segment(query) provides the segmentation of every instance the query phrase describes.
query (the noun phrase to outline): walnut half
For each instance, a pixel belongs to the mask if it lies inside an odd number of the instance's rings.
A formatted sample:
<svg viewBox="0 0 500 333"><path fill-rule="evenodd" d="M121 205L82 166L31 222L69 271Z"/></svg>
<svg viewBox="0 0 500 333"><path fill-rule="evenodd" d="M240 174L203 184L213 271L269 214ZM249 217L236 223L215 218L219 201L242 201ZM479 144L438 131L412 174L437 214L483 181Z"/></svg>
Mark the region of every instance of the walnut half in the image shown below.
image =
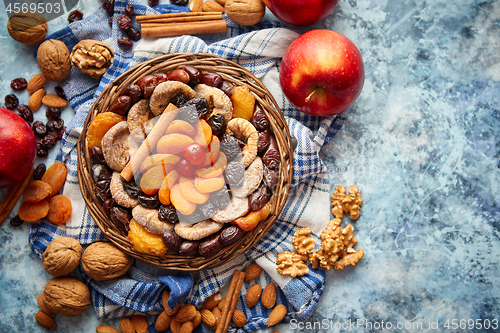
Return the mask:
<svg viewBox="0 0 500 333"><path fill-rule="evenodd" d="M114 55L112 49L100 41L87 39L81 41L73 47L71 54L71 64L79 69L84 73L99 80L113 61Z"/></svg>
<svg viewBox="0 0 500 333"><path fill-rule="evenodd" d="M278 255L276 263L277 265L277 271L282 275L289 275L293 278L297 276L302 276L308 273L310 268L306 265L304 261L308 260L307 255L300 255L299 253L287 251L285 251Z"/></svg>

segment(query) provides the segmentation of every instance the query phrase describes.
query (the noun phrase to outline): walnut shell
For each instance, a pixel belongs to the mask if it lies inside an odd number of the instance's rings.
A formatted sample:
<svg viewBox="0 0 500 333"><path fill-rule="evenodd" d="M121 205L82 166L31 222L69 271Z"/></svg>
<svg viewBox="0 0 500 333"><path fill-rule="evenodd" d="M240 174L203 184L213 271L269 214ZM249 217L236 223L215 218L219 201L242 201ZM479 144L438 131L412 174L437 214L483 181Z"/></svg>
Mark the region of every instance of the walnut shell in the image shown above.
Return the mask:
<svg viewBox="0 0 500 333"><path fill-rule="evenodd" d="M59 82L66 78L69 74L71 69L70 57L70 53L66 45L61 41L53 39L49 39L42 43L38 48L37 59L38 65L42 73L47 80L55 82Z"/></svg>
<svg viewBox="0 0 500 333"><path fill-rule="evenodd" d="M108 46L100 41L87 39L89 40L82 40L73 47L71 54L71 64L80 69L84 73L96 79L100 79L112 62L114 54L112 49Z"/></svg>
<svg viewBox="0 0 500 333"><path fill-rule="evenodd" d="M237 24L247 26L256 24L260 22L264 16L266 7L262 0L227 0L225 6L226 13L227 17Z"/></svg>
<svg viewBox="0 0 500 333"><path fill-rule="evenodd" d="M78 267L83 251L82 247L76 239L69 237L59 237L50 242L42 256L43 266L46 272L51 275L56 277L66 275L70 273Z"/></svg>
<svg viewBox="0 0 500 333"><path fill-rule="evenodd" d="M15 40L21 43L32 45L37 44L44 39L48 30L48 25L45 18L40 14L36 12L33 13L29 12L26 13L20 12L18 13L14 13L9 19L7 25L7 29L10 36Z"/></svg>
<svg viewBox="0 0 500 333"><path fill-rule="evenodd" d="M56 277L49 280L45 286L43 294L43 304L54 314L73 317L74 316L78 316L85 312L91 303L90 292L87 286L82 282L72 277L66 276Z"/></svg>
<svg viewBox="0 0 500 333"><path fill-rule="evenodd" d="M84 272L91 278L98 281L110 280L121 276L127 272L132 264L132 258L110 243L104 242L97 242L88 246L84 252L81 261Z"/></svg>

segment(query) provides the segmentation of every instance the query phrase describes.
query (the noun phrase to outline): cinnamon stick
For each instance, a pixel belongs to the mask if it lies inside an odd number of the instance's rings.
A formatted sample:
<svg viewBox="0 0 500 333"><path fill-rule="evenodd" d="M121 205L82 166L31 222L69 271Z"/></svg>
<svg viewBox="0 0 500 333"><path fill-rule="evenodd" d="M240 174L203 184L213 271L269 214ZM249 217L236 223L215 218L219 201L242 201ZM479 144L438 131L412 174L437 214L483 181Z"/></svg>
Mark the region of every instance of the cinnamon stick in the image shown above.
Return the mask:
<svg viewBox="0 0 500 333"><path fill-rule="evenodd" d="M174 104L169 104L160 117L147 137L135 153L131 156L130 160L120 174L125 180L130 181L136 171L137 171L144 160L155 148L158 141L164 134L170 123L174 120L178 113L178 109Z"/></svg>
<svg viewBox="0 0 500 333"><path fill-rule="evenodd" d="M191 16L169 17L154 17L146 19L138 20L137 22L141 24L150 23L165 23L188 22L202 21L217 20L221 20L222 18L222 13L220 14L214 13L210 15L196 16Z"/></svg>
<svg viewBox="0 0 500 333"><path fill-rule="evenodd" d="M216 333L226 333L229 325L236 306L242 285L244 281L245 273L241 271L237 270L234 273L224 304L223 308L221 312L221 317L217 324Z"/></svg>
<svg viewBox="0 0 500 333"><path fill-rule="evenodd" d="M148 24L141 24L141 28L143 37L170 37L184 35L190 35L208 33L223 33L227 32L227 24L225 20L220 20L200 21L190 22L170 23L166 23L162 26L148 26Z"/></svg>
<svg viewBox="0 0 500 333"><path fill-rule="evenodd" d="M185 12L183 13L170 13L158 14L144 15L140 15L136 16L136 21L139 23L146 20L163 18L186 17L208 16L215 14L212 12Z"/></svg>
<svg viewBox="0 0 500 333"><path fill-rule="evenodd" d="M10 188L6 195L0 204L0 226L2 225L10 214L12 210L23 193L30 181L35 170L36 169L32 168L22 182L17 185Z"/></svg>

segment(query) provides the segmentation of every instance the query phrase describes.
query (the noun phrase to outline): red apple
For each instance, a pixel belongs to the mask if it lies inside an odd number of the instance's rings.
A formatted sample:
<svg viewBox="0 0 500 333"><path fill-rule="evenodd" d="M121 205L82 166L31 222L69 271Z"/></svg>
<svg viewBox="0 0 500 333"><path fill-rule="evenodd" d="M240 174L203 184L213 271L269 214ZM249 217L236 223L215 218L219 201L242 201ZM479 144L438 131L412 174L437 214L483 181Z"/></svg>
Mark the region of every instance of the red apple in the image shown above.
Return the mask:
<svg viewBox="0 0 500 333"><path fill-rule="evenodd" d="M32 130L25 120L13 111L0 107L0 188L10 187L19 183L25 178L34 164L36 156L36 139Z"/></svg>
<svg viewBox="0 0 500 333"><path fill-rule="evenodd" d="M335 8L338 4L340 0L310 0L306 1L302 0L263 0L265 4L276 17L286 23L299 26L305 26L312 25L326 18Z"/></svg>
<svg viewBox="0 0 500 333"><path fill-rule="evenodd" d="M317 116L329 116L337 114L347 109L353 104L360 94L364 83L364 67L361 55L357 47L346 37L332 30L316 29L308 32L300 36L289 45L282 59L279 76L281 87L286 97L296 108L305 113Z"/></svg>

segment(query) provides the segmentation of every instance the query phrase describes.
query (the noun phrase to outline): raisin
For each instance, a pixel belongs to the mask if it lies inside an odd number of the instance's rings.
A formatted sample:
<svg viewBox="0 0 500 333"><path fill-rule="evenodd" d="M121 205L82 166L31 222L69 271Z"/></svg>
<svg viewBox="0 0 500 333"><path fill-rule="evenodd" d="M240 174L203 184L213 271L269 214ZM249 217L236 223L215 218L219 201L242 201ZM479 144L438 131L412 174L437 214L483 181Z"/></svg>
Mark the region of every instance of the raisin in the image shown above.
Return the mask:
<svg viewBox="0 0 500 333"><path fill-rule="evenodd" d="M59 107L48 107L45 113L47 119L52 120L56 120L60 118L61 114L61 108Z"/></svg>
<svg viewBox="0 0 500 333"><path fill-rule="evenodd" d="M32 129L34 133L37 137L42 138L46 135L47 135L47 129L44 123L40 121L35 121L32 125Z"/></svg>
<svg viewBox="0 0 500 333"><path fill-rule="evenodd" d="M177 118L185 121L192 125L193 125L197 124L199 120L198 115L197 108L193 105L186 105L178 109L178 113Z"/></svg>
<svg viewBox="0 0 500 333"><path fill-rule="evenodd" d="M189 241L185 240L187 241L183 241L179 248L179 254L187 256L193 256L197 254L198 254L198 249L201 242L202 241Z"/></svg>
<svg viewBox="0 0 500 333"><path fill-rule="evenodd" d="M110 198L111 198L110 181L111 180L101 180L96 183L94 187L96 195L102 200L104 201Z"/></svg>
<svg viewBox="0 0 500 333"><path fill-rule="evenodd" d="M111 180L112 174L112 172L109 167L103 164L93 164L91 168L91 174L93 179L95 183L102 180Z"/></svg>
<svg viewBox="0 0 500 333"><path fill-rule="evenodd" d="M62 87L58 86L55 86L54 89L56 93L59 97L64 99L67 100L67 98L64 91Z"/></svg>
<svg viewBox="0 0 500 333"><path fill-rule="evenodd" d="M225 118L222 114L214 114L208 118L207 122L212 129L212 133L218 137L222 136L225 132L227 127L227 122Z"/></svg>
<svg viewBox="0 0 500 333"><path fill-rule="evenodd" d="M111 16L110 18L109 16L108 23L111 28L113 24L113 16Z"/></svg>
<svg viewBox="0 0 500 333"><path fill-rule="evenodd" d="M242 230L239 226L235 225L230 225L230 226L226 228L221 232L220 241L222 245L223 246L227 246L233 244L244 236L246 232Z"/></svg>
<svg viewBox="0 0 500 333"><path fill-rule="evenodd" d="M49 154L47 150L41 147L40 143L37 143L37 157L43 158L48 156L48 154Z"/></svg>
<svg viewBox="0 0 500 333"><path fill-rule="evenodd" d="M6 109L14 110L19 104L19 101L16 95L14 94L7 94L4 99Z"/></svg>
<svg viewBox="0 0 500 333"><path fill-rule="evenodd" d="M46 165L43 163L41 163L36 166L33 176L35 181L36 180L41 180L46 170Z"/></svg>
<svg viewBox="0 0 500 333"><path fill-rule="evenodd" d="M33 112L29 109L29 107L23 104L22 104L18 106L17 110L20 116L27 122L31 124L33 121L34 120L33 116Z"/></svg>
<svg viewBox="0 0 500 333"><path fill-rule="evenodd" d="M234 137L233 135L226 133L224 134L223 134L220 140L220 151L222 151L226 156L228 161L231 161L239 158L243 155L242 154L239 140Z"/></svg>
<svg viewBox="0 0 500 333"><path fill-rule="evenodd" d="M179 252L180 247L182 243L182 239L176 234L174 230L170 230L165 232L162 236L162 240L165 246L171 250L175 252Z"/></svg>
<svg viewBox="0 0 500 333"><path fill-rule="evenodd" d="M265 186L261 183L257 189L252 193L248 197L250 209L253 210L257 210L263 207L270 199L271 195L271 191Z"/></svg>
<svg viewBox="0 0 500 333"><path fill-rule="evenodd" d="M61 117L60 119L54 120L52 120L53 125L55 130L55 132L57 132L64 128L64 121Z"/></svg>
<svg viewBox="0 0 500 333"><path fill-rule="evenodd" d="M120 37L119 39L118 37L117 43L121 46L127 47L131 47L133 44L132 40L128 37Z"/></svg>
<svg viewBox="0 0 500 333"><path fill-rule="evenodd" d="M12 80L10 86L13 90L20 91L26 89L27 85L27 83L26 79L22 78L16 78Z"/></svg>
<svg viewBox="0 0 500 333"><path fill-rule="evenodd" d="M152 7L153 7L159 4L159 0L148 0L148 5Z"/></svg>
<svg viewBox="0 0 500 333"><path fill-rule="evenodd" d="M124 189L131 198L137 199L141 191L140 186L138 185L133 181L126 181L125 179L121 178L123 185Z"/></svg>
<svg viewBox="0 0 500 333"><path fill-rule="evenodd" d="M179 222L179 219L176 208L171 204L169 205L161 205L158 210L158 216L159 220L173 224Z"/></svg>
<svg viewBox="0 0 500 333"><path fill-rule="evenodd" d="M20 215L16 215L15 217L10 220L10 225L14 227L18 227L22 225L25 222L18 216Z"/></svg>
<svg viewBox="0 0 500 333"><path fill-rule="evenodd" d="M70 23L84 19L83 18L83 14L82 12L78 10L73 10L75 11L70 12L68 16L68 22Z"/></svg>
<svg viewBox="0 0 500 333"><path fill-rule="evenodd" d="M203 84L214 87L219 87L222 83L223 80L221 75L220 75L216 73L205 71L201 71L201 75L200 82Z"/></svg>
<svg viewBox="0 0 500 333"><path fill-rule="evenodd" d="M202 211L198 208L196 208L196 210L192 213L189 215L178 214L179 218L179 222L189 224L191 224L202 221L206 218L205 217Z"/></svg>
<svg viewBox="0 0 500 333"><path fill-rule="evenodd" d="M141 39L141 31L136 28L132 27L126 31L129 38L133 41L137 41Z"/></svg>
<svg viewBox="0 0 500 333"><path fill-rule="evenodd" d="M62 136L63 137L66 130L66 128L64 125L56 134L56 140L62 140Z"/></svg>
<svg viewBox="0 0 500 333"><path fill-rule="evenodd" d="M57 141L55 136L48 134L40 140L41 143L43 148L47 150L49 150L53 148L56 145Z"/></svg>
<svg viewBox="0 0 500 333"><path fill-rule="evenodd" d="M132 218L132 216L130 212L121 207L116 207L116 206L111 208L110 213L110 217L111 221L115 224L115 226L122 230L127 231L129 230L129 225L130 221Z"/></svg>
<svg viewBox="0 0 500 333"><path fill-rule="evenodd" d="M189 85L194 86L200 83L201 78L201 74L199 70L196 68L192 66L186 65L182 65L178 67L178 68L186 71L190 77Z"/></svg>
<svg viewBox="0 0 500 333"><path fill-rule="evenodd" d="M258 131L266 131L269 127L269 121L267 116L259 104L255 104L255 109L253 115L251 119L251 122Z"/></svg>
<svg viewBox="0 0 500 333"><path fill-rule="evenodd" d="M103 208L105 213L109 218L111 211L111 210L114 206L115 208L115 202L113 198L109 198L103 202Z"/></svg>
<svg viewBox="0 0 500 333"><path fill-rule="evenodd" d="M52 133L57 131L55 127L56 126L54 121L50 120L49 119L46 123L46 126L47 130L50 134L51 131Z"/></svg>
<svg viewBox="0 0 500 333"><path fill-rule="evenodd" d="M221 241L221 234L220 232L210 236L202 242L199 246L199 254L205 257L210 257L218 252L224 247Z"/></svg>
<svg viewBox="0 0 500 333"><path fill-rule="evenodd" d="M118 26L122 31L126 31L131 28L131 20L129 16L125 14L123 14L119 16L117 20Z"/></svg>
<svg viewBox="0 0 500 333"><path fill-rule="evenodd" d="M161 204L158 198L158 194L148 195L142 192L140 192L137 197L139 204L146 208L154 209L158 209L159 208Z"/></svg>
<svg viewBox="0 0 500 333"><path fill-rule="evenodd" d="M102 5L103 8L105 9L109 16L113 16L114 12L114 1L112 2L108 0L106 0Z"/></svg>
<svg viewBox="0 0 500 333"><path fill-rule="evenodd" d="M224 170L226 181L230 187L238 187L242 186L244 178L245 168L243 164L239 161L232 161L227 164L225 171Z"/></svg>
<svg viewBox="0 0 500 333"><path fill-rule="evenodd" d="M170 3L174 5L182 6L186 6L188 4L189 0L170 0Z"/></svg>
<svg viewBox="0 0 500 333"><path fill-rule="evenodd" d="M130 17L132 17L134 14L134 8L132 4L127 4L125 8L125 13Z"/></svg>
<svg viewBox="0 0 500 333"><path fill-rule="evenodd" d="M130 84L122 91L121 95L125 95L130 97L132 105L139 101L141 97L142 93L141 88L136 84Z"/></svg>

